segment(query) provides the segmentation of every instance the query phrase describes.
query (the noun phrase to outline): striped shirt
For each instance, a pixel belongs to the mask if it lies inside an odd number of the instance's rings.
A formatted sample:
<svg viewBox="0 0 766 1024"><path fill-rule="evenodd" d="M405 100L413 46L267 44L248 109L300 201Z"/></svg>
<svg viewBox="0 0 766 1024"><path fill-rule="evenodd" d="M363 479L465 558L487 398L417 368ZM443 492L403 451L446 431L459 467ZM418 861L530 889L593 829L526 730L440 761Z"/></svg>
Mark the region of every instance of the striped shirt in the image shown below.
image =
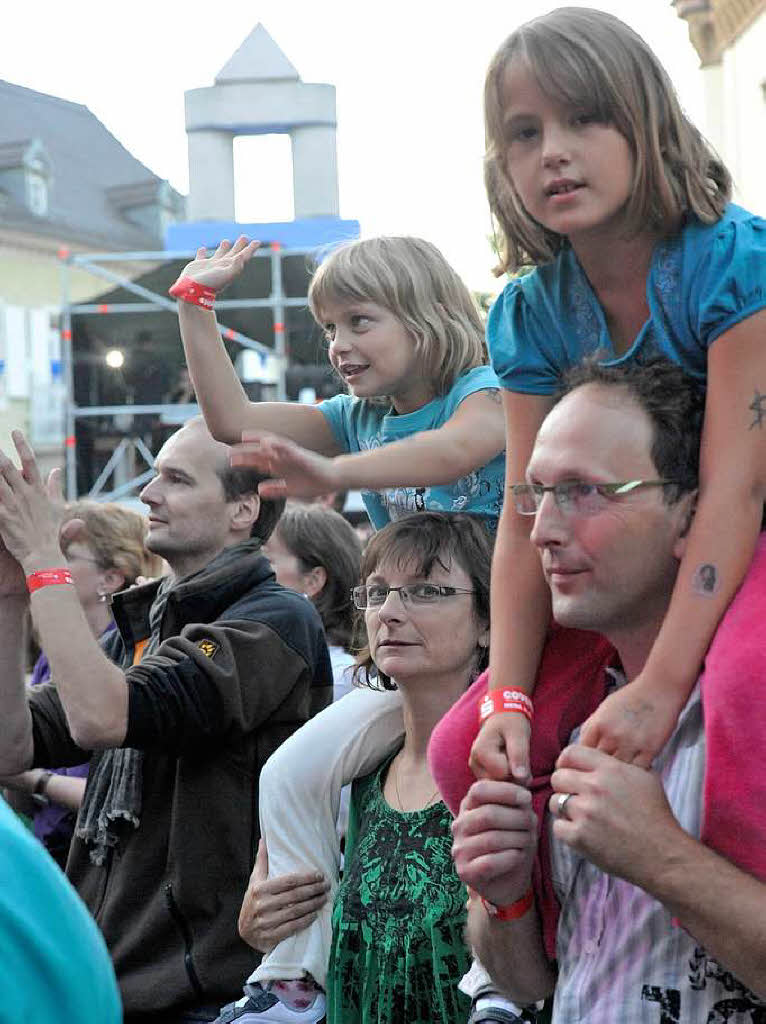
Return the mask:
<svg viewBox="0 0 766 1024"><path fill-rule="evenodd" d="M682 927L673 924L667 910L651 895L628 882L606 874L567 845L552 838L552 866L554 883L562 908L557 937L558 974L552 1024L703 1024L707 1021L747 1021L759 1019L765 1005L716 962ZM675 817L686 831L699 839L701 827L705 748L701 697L698 684L681 715L674 734L655 763Z"/></svg>

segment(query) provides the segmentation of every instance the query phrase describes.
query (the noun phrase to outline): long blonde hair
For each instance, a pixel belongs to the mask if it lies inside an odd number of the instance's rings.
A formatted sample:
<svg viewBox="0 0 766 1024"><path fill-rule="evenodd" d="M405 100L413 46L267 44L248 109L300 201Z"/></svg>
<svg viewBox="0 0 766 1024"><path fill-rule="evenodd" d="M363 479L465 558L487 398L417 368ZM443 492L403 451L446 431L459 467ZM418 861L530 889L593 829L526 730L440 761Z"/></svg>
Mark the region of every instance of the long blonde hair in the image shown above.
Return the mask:
<svg viewBox="0 0 766 1024"><path fill-rule="evenodd" d="M626 210L626 238L651 229L667 236L677 230L685 214L692 213L706 224L718 221L731 194L731 175L681 108L669 76L645 41L618 18L596 9L564 7L526 23L508 37L491 60L485 82L485 111L486 133L485 183L496 230L500 262L495 273L511 272L528 263L543 263L553 260L567 239L545 228L526 213L506 169L502 87L505 70L513 59L524 62L546 96L563 105L587 109L621 133L629 143L634 157L634 178Z"/></svg>
<svg viewBox="0 0 766 1024"><path fill-rule="evenodd" d="M311 312L321 327L323 320L323 309L335 302L372 302L389 310L402 324L412 337L423 376L438 395L446 394L462 373L487 362L483 325L476 306L464 283L435 246L419 238L383 236L344 244L332 251L317 269L310 284L308 299Z"/></svg>

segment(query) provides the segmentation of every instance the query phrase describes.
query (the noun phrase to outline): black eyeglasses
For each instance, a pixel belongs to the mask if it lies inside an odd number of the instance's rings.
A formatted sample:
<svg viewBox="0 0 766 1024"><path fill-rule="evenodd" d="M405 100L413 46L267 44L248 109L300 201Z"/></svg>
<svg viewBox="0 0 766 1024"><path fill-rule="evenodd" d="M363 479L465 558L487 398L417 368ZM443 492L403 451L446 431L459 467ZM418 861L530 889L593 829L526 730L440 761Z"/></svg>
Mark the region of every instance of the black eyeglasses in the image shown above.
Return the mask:
<svg viewBox="0 0 766 1024"><path fill-rule="evenodd" d="M445 598L462 594L474 594L473 590L425 582L417 582L395 587L391 587L386 584L376 584L360 585L353 588L351 594L355 607L360 610L383 606L390 592L397 592L405 605L415 605L419 606L435 604Z"/></svg>
<svg viewBox="0 0 766 1024"><path fill-rule="evenodd" d="M523 515L536 515L545 495L548 491L553 495L556 506L562 514L572 516L586 516L596 514L603 510L609 500L630 493L640 487L673 485L679 481L665 479L658 480L635 480L610 483L578 481L567 481L548 486L540 484L516 484L511 487L512 498L516 511Z"/></svg>

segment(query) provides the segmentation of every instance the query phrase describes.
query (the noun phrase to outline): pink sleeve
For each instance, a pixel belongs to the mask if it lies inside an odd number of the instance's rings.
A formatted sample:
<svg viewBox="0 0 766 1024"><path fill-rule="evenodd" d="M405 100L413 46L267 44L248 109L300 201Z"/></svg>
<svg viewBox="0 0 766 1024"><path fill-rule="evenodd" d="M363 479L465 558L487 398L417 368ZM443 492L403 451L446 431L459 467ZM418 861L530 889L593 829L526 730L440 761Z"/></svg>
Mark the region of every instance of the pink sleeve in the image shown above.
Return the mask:
<svg viewBox="0 0 766 1024"><path fill-rule="evenodd" d="M702 839L706 844L750 874L766 882L766 775L759 755L766 732L766 699L763 693L766 677L766 534L762 533L749 571L718 627L708 652L701 682L705 724L706 756Z"/></svg>
<svg viewBox="0 0 766 1024"><path fill-rule="evenodd" d="M432 733L428 749L429 767L443 799L453 815L457 815L460 803L475 779L468 765L471 747L478 733L478 704L488 687L488 672L483 672L436 726Z"/></svg>

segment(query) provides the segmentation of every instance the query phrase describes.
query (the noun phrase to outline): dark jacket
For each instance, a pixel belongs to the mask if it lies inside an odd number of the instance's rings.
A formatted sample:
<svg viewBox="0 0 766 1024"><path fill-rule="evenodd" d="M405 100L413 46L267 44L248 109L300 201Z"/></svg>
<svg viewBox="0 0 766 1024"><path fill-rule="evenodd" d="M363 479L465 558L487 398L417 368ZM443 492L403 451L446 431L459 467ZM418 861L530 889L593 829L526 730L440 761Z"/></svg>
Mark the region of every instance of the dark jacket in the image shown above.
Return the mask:
<svg viewBox="0 0 766 1024"><path fill-rule="evenodd" d="M74 840L67 867L68 875L100 925L112 956L127 1013L134 1014L205 1002L221 1004L240 995L242 981L257 963L258 956L237 935L237 918L258 843L258 783L261 766L280 743L332 699L332 675L320 619L309 601L277 584L267 561L249 541L236 559L214 560L207 568L172 587L160 628L161 646L132 668L134 645L149 634L148 615L158 584L127 590L113 603L118 632L104 646L110 658L125 667L130 696L125 746L144 750L141 822L137 830L126 824L123 840L102 868L91 863L85 843ZM54 686L40 686L30 698L33 715L36 765L82 763L84 752L73 743Z"/></svg>

